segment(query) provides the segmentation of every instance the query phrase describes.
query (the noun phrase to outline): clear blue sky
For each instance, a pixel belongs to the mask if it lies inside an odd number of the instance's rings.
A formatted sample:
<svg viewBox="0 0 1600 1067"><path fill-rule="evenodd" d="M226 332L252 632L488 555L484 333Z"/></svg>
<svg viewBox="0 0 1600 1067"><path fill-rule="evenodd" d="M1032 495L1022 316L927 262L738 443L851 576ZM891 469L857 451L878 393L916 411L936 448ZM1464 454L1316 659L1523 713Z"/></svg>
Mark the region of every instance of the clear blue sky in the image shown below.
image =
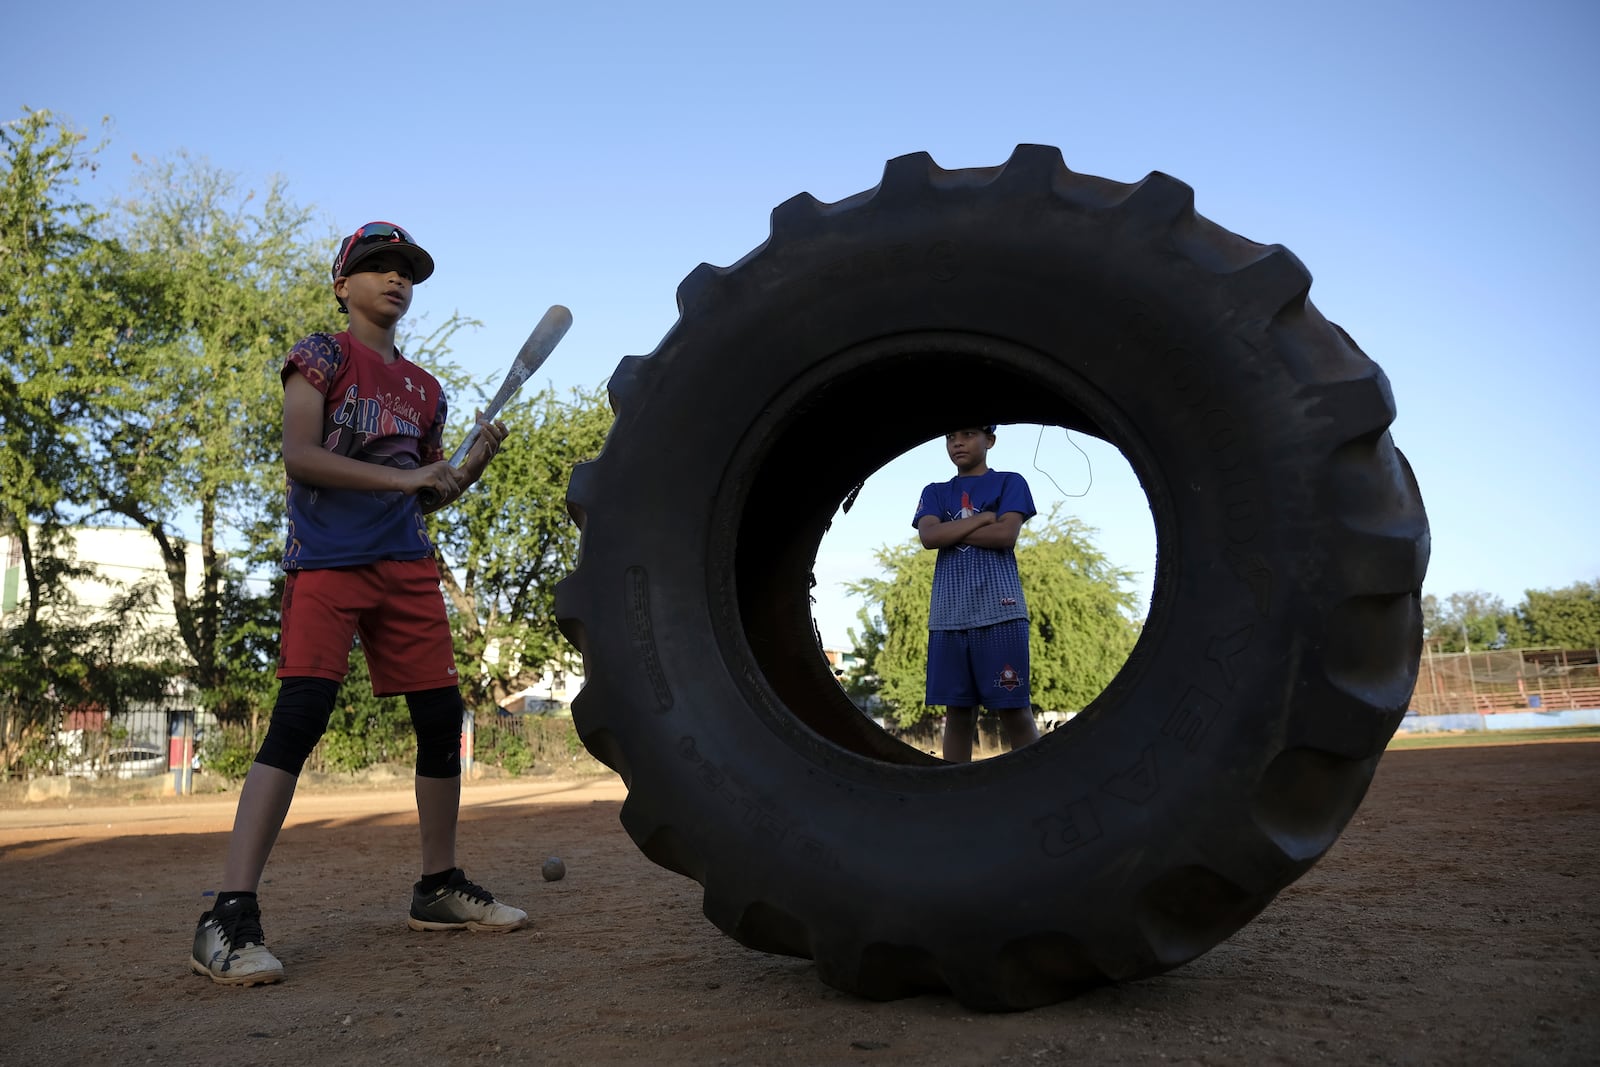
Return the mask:
<svg viewBox="0 0 1600 1067"><path fill-rule="evenodd" d="M698 263L729 264L766 238L770 209L802 190L829 201L875 186L886 158L925 149L944 167L998 164L1023 142L1059 145L1072 169L1128 182L1160 169L1192 185L1201 214L1253 239L1285 244L1311 268L1313 301L1389 373L1401 412L1393 434L1415 466L1434 530L1430 593L1483 589L1515 603L1525 591L1600 577L1600 361L1593 321L1600 257L1600 6L1589 0L1514 4L1373 2L1067 3L652 3L122 4L57 0L11 5L0 38L0 119L47 107L91 133L110 115L112 143L88 192L96 199L129 193L133 154L156 159L187 149L259 188L281 173L298 203L314 205L330 236L376 217L409 227L440 264L413 307L425 327L457 310L486 324L457 343L457 358L476 373L498 372L549 303L571 306L576 323L545 372L556 387L597 385L624 355L650 353L676 318L675 287ZM920 485L951 472L937 445L916 451L872 478L858 508L834 525L819 560L818 619L828 644L842 644L858 607L835 583L870 574L872 549L905 538ZM1147 585L1154 554L1148 512L1120 457L1092 448L1093 488L1065 502L1101 532L1100 547ZM1034 468L1037 429L1003 429L992 463L1029 474L1041 508L1088 482L1084 459L1053 429Z"/></svg>

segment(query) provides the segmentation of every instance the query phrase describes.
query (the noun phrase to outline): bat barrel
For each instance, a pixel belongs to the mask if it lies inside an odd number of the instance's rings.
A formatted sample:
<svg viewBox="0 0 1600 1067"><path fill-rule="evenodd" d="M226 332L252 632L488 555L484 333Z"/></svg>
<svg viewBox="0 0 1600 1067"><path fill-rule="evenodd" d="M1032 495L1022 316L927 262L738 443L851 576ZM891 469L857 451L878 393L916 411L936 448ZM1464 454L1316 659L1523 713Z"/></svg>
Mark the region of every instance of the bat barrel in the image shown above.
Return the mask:
<svg viewBox="0 0 1600 1067"><path fill-rule="evenodd" d="M525 341L497 392L483 413L483 418L491 422L531 375L546 361L572 324L573 318L569 309L557 303L548 309ZM459 468L465 460L480 434L480 427L475 423L449 460L450 465ZM425 505L432 506L436 501L432 492L423 492L422 497Z"/></svg>

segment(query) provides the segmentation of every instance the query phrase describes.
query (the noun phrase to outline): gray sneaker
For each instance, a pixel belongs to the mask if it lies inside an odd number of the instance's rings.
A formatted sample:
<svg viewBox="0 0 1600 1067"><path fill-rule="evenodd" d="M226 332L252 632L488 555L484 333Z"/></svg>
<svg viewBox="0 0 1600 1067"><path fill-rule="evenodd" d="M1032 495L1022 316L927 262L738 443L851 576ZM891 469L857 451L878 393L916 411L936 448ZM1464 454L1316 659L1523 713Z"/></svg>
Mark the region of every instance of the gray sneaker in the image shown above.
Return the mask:
<svg viewBox="0 0 1600 1067"><path fill-rule="evenodd" d="M279 982L284 976L283 966L265 946L258 903L252 899L234 898L201 916L195 933L191 961L191 970L223 985L246 986Z"/></svg>
<svg viewBox="0 0 1600 1067"><path fill-rule="evenodd" d="M445 885L427 893L421 891L420 882L415 885L407 923L411 929L422 931L445 931L466 929L476 932L506 932L524 927L529 920L526 912L496 901L489 891L469 881L459 868L452 872L450 879Z"/></svg>

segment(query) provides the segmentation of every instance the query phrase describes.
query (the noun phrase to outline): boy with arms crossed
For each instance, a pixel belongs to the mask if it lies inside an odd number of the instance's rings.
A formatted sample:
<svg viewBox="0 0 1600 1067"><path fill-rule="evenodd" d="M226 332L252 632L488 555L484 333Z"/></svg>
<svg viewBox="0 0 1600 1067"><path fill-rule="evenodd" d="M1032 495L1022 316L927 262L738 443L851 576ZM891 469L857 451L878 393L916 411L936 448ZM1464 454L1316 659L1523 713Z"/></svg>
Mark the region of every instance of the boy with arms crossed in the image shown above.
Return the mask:
<svg viewBox="0 0 1600 1067"><path fill-rule="evenodd" d="M995 425L957 430L946 435L946 450L957 470L955 478L924 487L913 522L924 548L938 551L932 588L925 703L946 706L942 757L949 762L970 762L977 704L997 712L1012 750L1038 739L1029 690L1029 625L1014 549L1022 524L1036 513L1027 482L1020 474L990 470L986 455L995 442Z"/></svg>

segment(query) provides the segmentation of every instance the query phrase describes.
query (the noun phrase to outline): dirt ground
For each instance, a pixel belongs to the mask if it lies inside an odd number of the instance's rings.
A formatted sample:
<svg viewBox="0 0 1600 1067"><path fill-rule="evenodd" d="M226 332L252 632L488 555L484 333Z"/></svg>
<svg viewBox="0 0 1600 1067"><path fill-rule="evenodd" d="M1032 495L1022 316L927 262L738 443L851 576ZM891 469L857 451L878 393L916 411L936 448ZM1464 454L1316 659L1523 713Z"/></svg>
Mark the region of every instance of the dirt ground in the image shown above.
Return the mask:
<svg viewBox="0 0 1600 1067"><path fill-rule="evenodd" d="M268 942L286 964L288 980L275 986L228 990L187 972L190 931L220 866L234 797L11 805L0 811L0 1062L9 1063L447 1064L478 1062L829 1065L1115 1063L1593 1064L1600 1061L1600 742L1390 752L1363 807L1331 854L1235 937L1179 971L1026 1013L980 1016L937 994L891 1003L866 1002L821 985L810 962L750 952L701 917L699 886L647 862L617 824L623 789L615 777L469 784L460 837L468 872L535 917L535 927L508 935L418 934L403 925L416 848L412 799L406 791L301 793L273 857L262 893ZM563 856L569 875L547 884L538 871L546 855Z"/></svg>

